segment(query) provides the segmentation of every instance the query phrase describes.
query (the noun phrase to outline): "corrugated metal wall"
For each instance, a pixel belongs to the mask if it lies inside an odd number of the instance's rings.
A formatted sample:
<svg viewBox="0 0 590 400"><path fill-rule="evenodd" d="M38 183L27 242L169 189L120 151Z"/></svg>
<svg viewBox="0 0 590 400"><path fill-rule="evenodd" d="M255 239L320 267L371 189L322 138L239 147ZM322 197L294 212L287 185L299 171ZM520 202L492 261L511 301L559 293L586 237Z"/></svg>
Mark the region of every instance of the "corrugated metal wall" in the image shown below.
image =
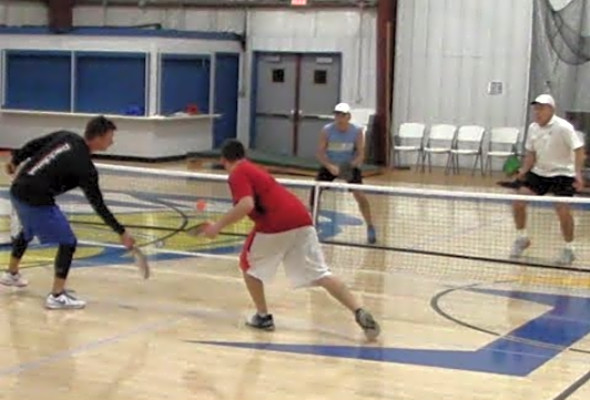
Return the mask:
<svg viewBox="0 0 590 400"><path fill-rule="evenodd" d="M526 122L532 17L532 1L510 0L480 1L467 0L399 0L398 45L396 56L396 67L392 129L397 129L401 123L409 121L431 123L478 124L486 127L499 126L513 126L524 128ZM487 90L489 81L501 81L505 90L499 95L489 95Z"/></svg>

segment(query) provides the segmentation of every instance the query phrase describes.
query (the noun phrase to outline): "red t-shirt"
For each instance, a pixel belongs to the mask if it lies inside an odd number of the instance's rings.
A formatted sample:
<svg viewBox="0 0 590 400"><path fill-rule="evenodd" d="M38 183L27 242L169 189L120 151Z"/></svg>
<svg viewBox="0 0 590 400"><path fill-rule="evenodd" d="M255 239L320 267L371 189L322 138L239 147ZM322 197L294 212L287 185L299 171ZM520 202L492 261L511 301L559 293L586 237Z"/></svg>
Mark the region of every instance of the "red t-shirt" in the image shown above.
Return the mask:
<svg viewBox="0 0 590 400"><path fill-rule="evenodd" d="M249 196L253 197L255 204L255 209L248 215L255 224L254 230L263 233L278 233L301 227L312 225L311 217L305 206L298 198L279 183L266 171L247 160L243 160L238 163L230 174L229 184L235 206L242 198Z"/></svg>

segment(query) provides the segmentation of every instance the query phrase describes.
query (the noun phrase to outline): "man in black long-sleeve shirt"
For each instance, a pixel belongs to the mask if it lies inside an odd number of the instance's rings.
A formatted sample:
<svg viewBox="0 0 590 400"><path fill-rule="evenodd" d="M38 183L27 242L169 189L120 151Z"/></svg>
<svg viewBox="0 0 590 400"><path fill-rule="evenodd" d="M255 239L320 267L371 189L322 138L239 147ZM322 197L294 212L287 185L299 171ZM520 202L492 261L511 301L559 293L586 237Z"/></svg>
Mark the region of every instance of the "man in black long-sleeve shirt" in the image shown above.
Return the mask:
<svg viewBox="0 0 590 400"><path fill-rule="evenodd" d="M72 293L66 290L65 286L74 253L76 249L77 240L65 216L55 202L55 197L75 188L81 188L93 208L106 224L121 236L121 241L126 248L133 248L135 241L113 215L104 202L98 182L98 173L91 159L91 153L98 151L103 151L112 145L114 132L117 128L112 121L100 116L88 121L83 139L76 133L65 131L58 131L31 141L21 148L13 152L12 160L6 166L7 172L15 176L10 190L12 203L22 228L19 234L13 238L12 252L8 271L0 277L0 283L11 286L26 286L27 283L20 274L18 266L32 238L37 236L41 243L58 244L58 248L55 260L55 277L52 291L48 296L45 304L48 309L82 308L85 306L85 302L74 297Z"/></svg>

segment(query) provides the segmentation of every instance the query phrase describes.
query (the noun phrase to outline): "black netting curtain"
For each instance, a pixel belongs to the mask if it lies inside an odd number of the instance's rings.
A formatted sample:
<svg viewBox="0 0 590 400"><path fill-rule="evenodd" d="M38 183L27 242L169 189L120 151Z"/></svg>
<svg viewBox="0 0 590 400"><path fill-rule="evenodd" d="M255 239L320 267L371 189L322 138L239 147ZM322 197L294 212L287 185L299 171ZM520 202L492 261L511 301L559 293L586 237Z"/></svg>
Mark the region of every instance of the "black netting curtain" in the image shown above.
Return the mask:
<svg viewBox="0 0 590 400"><path fill-rule="evenodd" d="M572 122L578 129L586 134L590 132L590 0L572 0L563 8L555 9L551 0L535 0L534 5L533 37L531 52L530 95L531 100L539 94L544 93L551 93L555 98L559 114Z"/></svg>

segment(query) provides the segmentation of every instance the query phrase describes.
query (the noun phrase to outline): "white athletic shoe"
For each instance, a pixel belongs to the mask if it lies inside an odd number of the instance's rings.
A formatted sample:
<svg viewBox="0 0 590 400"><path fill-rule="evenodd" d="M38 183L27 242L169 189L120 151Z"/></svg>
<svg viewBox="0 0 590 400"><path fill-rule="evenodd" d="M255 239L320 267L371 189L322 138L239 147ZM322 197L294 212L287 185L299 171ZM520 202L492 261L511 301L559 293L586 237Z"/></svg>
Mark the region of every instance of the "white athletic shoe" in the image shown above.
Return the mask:
<svg viewBox="0 0 590 400"><path fill-rule="evenodd" d="M76 298L71 291L65 291L65 292L57 296L50 294L47 296L45 304L46 308L54 310L59 309L81 309L86 306L86 302L82 300Z"/></svg>
<svg viewBox="0 0 590 400"><path fill-rule="evenodd" d="M529 247L531 243L529 239L525 237L518 237L514 242L511 250L510 257L513 258L517 258L521 257L524 251Z"/></svg>
<svg viewBox="0 0 590 400"><path fill-rule="evenodd" d="M0 277L0 284L7 286L18 287L20 288L25 287L28 285L28 281L22 277L21 273L13 274L7 271L5 271Z"/></svg>
<svg viewBox="0 0 590 400"><path fill-rule="evenodd" d="M558 265L567 266L567 265L571 265L575 259L575 254L573 250L569 248L564 248L560 254L560 255L557 261Z"/></svg>

